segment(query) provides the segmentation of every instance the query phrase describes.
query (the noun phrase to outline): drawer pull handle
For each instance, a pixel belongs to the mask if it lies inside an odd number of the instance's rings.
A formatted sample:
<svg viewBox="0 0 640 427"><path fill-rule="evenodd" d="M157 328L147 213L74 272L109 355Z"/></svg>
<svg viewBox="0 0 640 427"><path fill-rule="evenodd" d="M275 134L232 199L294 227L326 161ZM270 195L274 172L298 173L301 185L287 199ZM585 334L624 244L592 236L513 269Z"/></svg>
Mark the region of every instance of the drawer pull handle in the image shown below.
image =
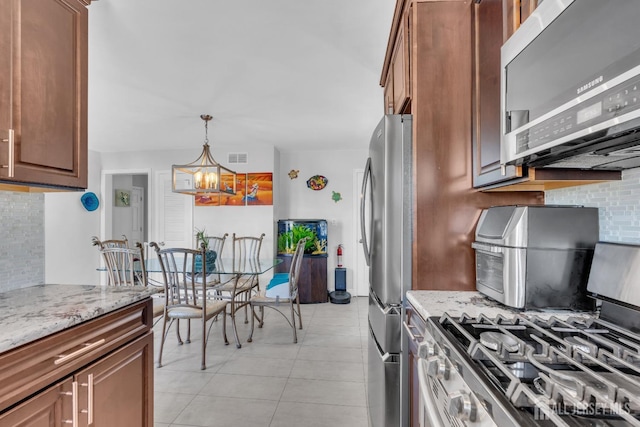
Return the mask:
<svg viewBox="0 0 640 427"><path fill-rule="evenodd" d="M72 427L78 427L78 384L75 380L72 384L72 392L64 392L61 394L68 395L72 395L72 419L70 420L65 419L61 421L64 424L72 424Z"/></svg>
<svg viewBox="0 0 640 427"><path fill-rule="evenodd" d="M15 134L13 129L8 129L8 139L2 139L1 142L8 142L8 165L1 165L0 167L8 169L8 177L13 178L15 173L14 169L15 159Z"/></svg>
<svg viewBox="0 0 640 427"><path fill-rule="evenodd" d="M104 338L100 340L90 344L85 344L85 347L77 350L67 355L60 355L54 362L55 365L59 365L67 362L98 347L105 343L105 339Z"/></svg>

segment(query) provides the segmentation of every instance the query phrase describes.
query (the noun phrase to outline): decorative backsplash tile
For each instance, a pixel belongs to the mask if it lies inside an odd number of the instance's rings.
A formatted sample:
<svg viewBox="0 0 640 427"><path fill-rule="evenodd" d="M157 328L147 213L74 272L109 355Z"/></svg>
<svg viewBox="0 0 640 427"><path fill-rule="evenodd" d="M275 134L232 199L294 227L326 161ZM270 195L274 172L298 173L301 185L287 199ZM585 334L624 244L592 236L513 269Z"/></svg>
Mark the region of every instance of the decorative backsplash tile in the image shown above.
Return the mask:
<svg viewBox="0 0 640 427"><path fill-rule="evenodd" d="M604 241L640 244L640 168L623 171L623 180L582 186L559 189L545 192L545 204L580 205L599 208L600 228L600 240Z"/></svg>
<svg viewBox="0 0 640 427"><path fill-rule="evenodd" d="M44 229L44 193L21 193L0 191L0 292L44 283L45 260Z"/></svg>

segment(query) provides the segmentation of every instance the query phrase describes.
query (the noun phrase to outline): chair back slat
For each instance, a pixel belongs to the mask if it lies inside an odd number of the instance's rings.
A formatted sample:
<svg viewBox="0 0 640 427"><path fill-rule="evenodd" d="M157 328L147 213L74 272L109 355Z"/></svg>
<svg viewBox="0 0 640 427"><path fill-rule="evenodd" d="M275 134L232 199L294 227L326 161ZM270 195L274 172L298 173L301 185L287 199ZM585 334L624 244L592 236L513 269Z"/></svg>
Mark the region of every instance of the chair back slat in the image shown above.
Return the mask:
<svg viewBox="0 0 640 427"><path fill-rule="evenodd" d="M227 236L228 238L228 233L223 234L225 235L219 236L205 236L208 241L208 249L217 252L217 258L221 258L225 243Z"/></svg>
<svg viewBox="0 0 640 427"><path fill-rule="evenodd" d="M196 258L199 255L203 261L205 257L204 247L200 250L185 248L169 248L161 250L157 244L152 241L151 245L156 251L161 268L165 286L165 300L167 307L178 306L198 308L206 309L206 262L201 262L200 269L197 273Z"/></svg>
<svg viewBox="0 0 640 427"><path fill-rule="evenodd" d="M144 258L143 251L139 248L106 247L101 250L108 276L108 284L111 286L118 286L147 285L147 279L146 270L144 266Z"/></svg>
<svg viewBox="0 0 640 427"><path fill-rule="evenodd" d="M107 248L129 248L128 240L126 235L122 235L122 239L118 240L117 239L105 240L101 240L96 236L92 236L92 245L97 246L101 250Z"/></svg>
<svg viewBox="0 0 640 427"><path fill-rule="evenodd" d="M232 255L233 259L233 267L235 271L252 271L251 267L256 266L259 261L262 242L266 234L262 233L259 237L249 236L242 236L240 237L233 233L232 242L233 240L233 251Z"/></svg>
<svg viewBox="0 0 640 427"><path fill-rule="evenodd" d="M298 284L299 274L304 253L305 246L307 239L306 237L298 241L296 248L293 255L290 267L289 276L290 298L295 299L297 294L298 288Z"/></svg>

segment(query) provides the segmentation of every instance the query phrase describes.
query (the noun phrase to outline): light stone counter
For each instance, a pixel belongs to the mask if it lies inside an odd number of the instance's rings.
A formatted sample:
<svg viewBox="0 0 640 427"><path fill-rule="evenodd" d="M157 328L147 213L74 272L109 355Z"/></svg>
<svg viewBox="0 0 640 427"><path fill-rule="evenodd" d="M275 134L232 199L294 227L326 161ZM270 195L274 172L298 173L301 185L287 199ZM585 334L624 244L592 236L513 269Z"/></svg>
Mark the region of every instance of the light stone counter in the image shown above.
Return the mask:
<svg viewBox="0 0 640 427"><path fill-rule="evenodd" d="M424 319L433 316L441 316L445 312L454 318L458 317L464 313L473 317L483 314L491 318L500 315L511 317L516 314L520 313L528 315L537 315L543 317L549 317L552 315L560 317L566 317L578 315L579 313L569 310L531 310L523 311L507 307L491 299L476 291L408 291L406 295L408 301Z"/></svg>
<svg viewBox="0 0 640 427"><path fill-rule="evenodd" d="M36 286L0 293L0 353L7 351L94 318L142 300L157 292L157 288L140 286L118 287L110 287L95 285L56 285L50 284Z"/></svg>

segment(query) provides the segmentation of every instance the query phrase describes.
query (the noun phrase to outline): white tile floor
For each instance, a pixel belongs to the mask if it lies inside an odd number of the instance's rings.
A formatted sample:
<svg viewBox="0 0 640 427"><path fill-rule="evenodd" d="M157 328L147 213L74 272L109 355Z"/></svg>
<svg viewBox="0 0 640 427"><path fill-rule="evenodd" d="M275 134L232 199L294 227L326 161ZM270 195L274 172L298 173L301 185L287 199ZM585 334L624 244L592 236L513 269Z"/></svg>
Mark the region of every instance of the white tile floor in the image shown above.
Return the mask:
<svg viewBox="0 0 640 427"><path fill-rule="evenodd" d="M221 333L221 322L215 323L211 331L207 351L207 370L200 370L200 347L199 328L192 331L192 343L178 346L173 325L168 337L163 356L163 368L155 368L155 427L246 426L294 427L308 426L355 427L368 425L366 390L367 335L367 298L353 298L350 304L336 305L331 303L302 305L303 330L298 330L298 343L293 345L291 328L279 314L267 309L264 329L256 329L252 343L246 343L250 328L244 324L244 314L239 317L238 329L243 348L236 348L230 323L226 325L230 344L225 347ZM159 350L162 322L154 327L156 358Z"/></svg>

